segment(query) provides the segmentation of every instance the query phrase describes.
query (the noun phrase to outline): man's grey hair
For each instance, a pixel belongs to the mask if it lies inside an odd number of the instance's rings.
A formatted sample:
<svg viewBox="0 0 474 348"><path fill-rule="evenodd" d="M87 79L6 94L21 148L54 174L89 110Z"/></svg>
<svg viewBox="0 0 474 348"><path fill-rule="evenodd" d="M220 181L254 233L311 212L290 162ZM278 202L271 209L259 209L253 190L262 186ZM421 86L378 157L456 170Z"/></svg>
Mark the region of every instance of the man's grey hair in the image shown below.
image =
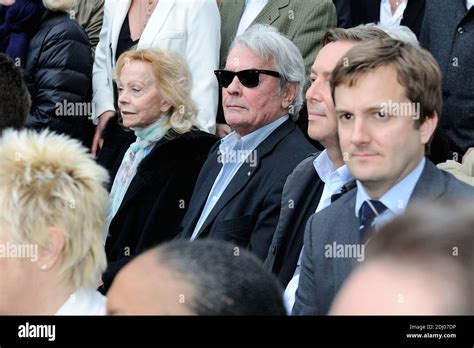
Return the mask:
<svg viewBox="0 0 474 348"><path fill-rule="evenodd" d="M377 24L371 23L366 26L373 26L382 30L390 36L391 38L419 47L419 43L417 38L415 34L409 27L401 25L389 24Z"/></svg>
<svg viewBox="0 0 474 348"><path fill-rule="evenodd" d="M303 103L303 90L305 79L305 71L304 62L301 53L294 43L272 26L259 24L255 24L240 35L235 38L230 47L229 51L238 45L244 45L254 53L259 58L273 63L275 70L281 74L280 87L277 93L280 93L287 88L289 84L298 84L298 90L294 100L289 109L289 114L293 116L297 115Z"/></svg>

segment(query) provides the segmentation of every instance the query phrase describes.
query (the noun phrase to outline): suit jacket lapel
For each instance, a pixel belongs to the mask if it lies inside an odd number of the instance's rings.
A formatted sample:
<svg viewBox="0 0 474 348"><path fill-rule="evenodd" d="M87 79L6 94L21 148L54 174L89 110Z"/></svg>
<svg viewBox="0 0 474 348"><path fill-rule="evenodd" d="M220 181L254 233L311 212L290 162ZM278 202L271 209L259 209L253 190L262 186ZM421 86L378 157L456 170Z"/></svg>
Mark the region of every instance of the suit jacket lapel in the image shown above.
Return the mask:
<svg viewBox="0 0 474 348"><path fill-rule="evenodd" d="M337 213L336 221L337 220L341 219L341 224L337 225L332 228L335 238L330 240L337 241L338 244L355 245L360 244L359 227L359 220L355 215L355 205L357 190L357 188L344 194L340 199L347 195L349 200L341 208ZM354 267L355 259L351 258L335 258L332 263L333 271L332 275L339 279L335 279L334 284L337 285L341 284Z"/></svg>
<svg viewBox="0 0 474 348"><path fill-rule="evenodd" d="M111 38L112 60L112 65L115 66L115 62L116 50L121 29L128 12L129 8L130 8L131 0L122 0L114 2L114 7L112 23Z"/></svg>
<svg viewBox="0 0 474 348"><path fill-rule="evenodd" d="M217 144L217 149L211 150L211 152L205 166L201 170L200 175L205 175L205 179L200 184L199 179L196 185L200 185L197 191L195 190L193 194L192 203L189 214L191 220L187 222L187 225L192 226L192 229L187 229L185 232L185 236L189 239L192 235L201 215L213 185L223 165L218 160L219 153L218 148L219 141Z"/></svg>
<svg viewBox="0 0 474 348"><path fill-rule="evenodd" d="M417 20L419 16L423 16L424 12L424 0L410 0L407 4L406 10L404 11L404 15L401 22L401 25L407 26L411 28L413 27Z"/></svg>
<svg viewBox="0 0 474 348"><path fill-rule="evenodd" d="M166 19L169 14L175 3L175 0L159 0L158 3L149 20L149 23L152 23L154 25L147 25L144 30L139 41L138 46L140 48L145 47L149 47L154 39L160 31L166 21Z"/></svg>
<svg viewBox="0 0 474 348"><path fill-rule="evenodd" d="M270 0L265 6L252 23L253 24L259 23L264 24L268 24L270 25L276 21L282 14L283 16L282 10L290 4L290 0Z"/></svg>
<svg viewBox="0 0 474 348"><path fill-rule="evenodd" d="M418 181L415 186L414 190L408 204L410 206L415 202L419 200L427 201L431 201L436 199L444 193L446 189L444 183L443 177L441 172L436 167L432 162L427 159L425 165L421 175Z"/></svg>
<svg viewBox="0 0 474 348"><path fill-rule="evenodd" d="M252 163L244 162L239 169L206 219L201 228L197 236L199 236L213 221L218 214L232 198L242 190L246 185L250 178L254 176L258 171L260 164L261 158L264 158L270 150L274 148L276 144L296 127L291 119L288 119L268 136L256 149L257 162L255 167L251 166ZM208 190L200 190L206 193L206 200L214 181L213 179ZM201 208L204 204L203 205L199 205Z"/></svg>

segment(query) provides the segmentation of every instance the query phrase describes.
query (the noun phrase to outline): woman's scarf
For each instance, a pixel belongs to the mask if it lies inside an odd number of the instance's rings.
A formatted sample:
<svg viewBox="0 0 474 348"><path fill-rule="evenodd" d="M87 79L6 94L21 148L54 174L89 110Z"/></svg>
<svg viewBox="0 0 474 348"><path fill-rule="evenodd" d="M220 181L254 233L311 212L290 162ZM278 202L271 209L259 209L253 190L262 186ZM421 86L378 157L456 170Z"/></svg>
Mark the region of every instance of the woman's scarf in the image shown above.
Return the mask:
<svg viewBox="0 0 474 348"><path fill-rule="evenodd" d="M137 169L142 159L146 157L156 143L167 133L170 128L169 122L165 122L168 117L162 116L159 120L144 128L131 128L137 137L136 141L132 143L125 154L119 169L113 183L109 198L110 206L108 217L108 226L119 209L119 208L127 191L129 186L137 171Z"/></svg>

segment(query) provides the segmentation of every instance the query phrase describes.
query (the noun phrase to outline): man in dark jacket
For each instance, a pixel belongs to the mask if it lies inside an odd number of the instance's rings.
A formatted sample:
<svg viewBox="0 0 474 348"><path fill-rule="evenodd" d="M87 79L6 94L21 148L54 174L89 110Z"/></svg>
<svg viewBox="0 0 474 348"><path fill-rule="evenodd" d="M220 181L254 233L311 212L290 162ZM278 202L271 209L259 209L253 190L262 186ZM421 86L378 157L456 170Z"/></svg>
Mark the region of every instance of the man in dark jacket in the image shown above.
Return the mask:
<svg viewBox="0 0 474 348"><path fill-rule="evenodd" d="M70 18L68 13L57 10L62 8L62 2L44 1L47 8L42 17L39 29L30 41L25 69L28 74L28 82L32 100L31 112L27 120L27 127L37 129L48 128L59 133L63 133L80 140L86 147L90 147L93 131L88 116L92 114L91 93L92 69L93 62L92 53L87 35L81 26L74 20Z"/></svg>
<svg viewBox="0 0 474 348"><path fill-rule="evenodd" d="M452 159L460 162L468 149L474 147L474 64L472 60L474 56L474 0L453 0L449 1L433 0L427 3L425 16L420 40L422 45L431 52L439 64L441 69L443 80L443 117L441 121L441 126L446 133L450 144L450 150L452 154Z"/></svg>
<svg viewBox="0 0 474 348"><path fill-rule="evenodd" d="M249 249L262 259L266 258L279 216L282 188L287 177L298 163L314 150L288 115L297 114L302 104L302 91L304 83L304 65L302 56L297 47L274 28L267 25L254 25L234 40L227 60L226 69L215 71L222 90L224 113L227 123L235 129L212 149L200 173L188 211L183 220L183 237L192 240L205 237L230 241L235 245Z"/></svg>

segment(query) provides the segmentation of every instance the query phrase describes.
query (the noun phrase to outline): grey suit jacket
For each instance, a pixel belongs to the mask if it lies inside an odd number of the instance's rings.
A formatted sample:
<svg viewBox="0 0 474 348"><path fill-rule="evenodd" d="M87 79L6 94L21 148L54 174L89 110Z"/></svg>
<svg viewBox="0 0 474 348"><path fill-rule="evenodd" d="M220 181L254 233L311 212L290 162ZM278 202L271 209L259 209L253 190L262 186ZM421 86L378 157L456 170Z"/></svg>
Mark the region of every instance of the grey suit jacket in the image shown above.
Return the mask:
<svg viewBox="0 0 474 348"><path fill-rule="evenodd" d="M341 285L358 262L358 257L339 257L333 253L329 254L328 250L334 249L334 245L348 245L355 246L360 245L359 234L359 221L355 214L356 189L348 192L330 206L310 218L306 227L304 243L305 247L303 253L300 277L293 314L300 315L324 315L328 313L332 302ZM408 206L416 201L425 200L430 201L448 198L474 200L474 188L457 180L454 176L435 167L433 163L427 160L421 176L416 185Z"/></svg>
<svg viewBox="0 0 474 348"><path fill-rule="evenodd" d="M320 151L310 156L301 162L286 179L282 194L280 215L269 251L268 255L264 263L264 268L274 273L278 278L283 287L286 287L294 274L303 243L305 227L308 219L315 211L319 203L324 187L324 183L320 178L315 170L313 162L320 153Z"/></svg>
<svg viewBox="0 0 474 348"><path fill-rule="evenodd" d="M443 109L440 124L446 133L450 144L450 149L454 154L460 162L462 156L469 147L474 147L474 65L473 61L474 53L474 6L468 12L466 8L466 0L431 0L426 2L426 6L420 41L423 46L431 52L440 65L443 79Z"/></svg>

